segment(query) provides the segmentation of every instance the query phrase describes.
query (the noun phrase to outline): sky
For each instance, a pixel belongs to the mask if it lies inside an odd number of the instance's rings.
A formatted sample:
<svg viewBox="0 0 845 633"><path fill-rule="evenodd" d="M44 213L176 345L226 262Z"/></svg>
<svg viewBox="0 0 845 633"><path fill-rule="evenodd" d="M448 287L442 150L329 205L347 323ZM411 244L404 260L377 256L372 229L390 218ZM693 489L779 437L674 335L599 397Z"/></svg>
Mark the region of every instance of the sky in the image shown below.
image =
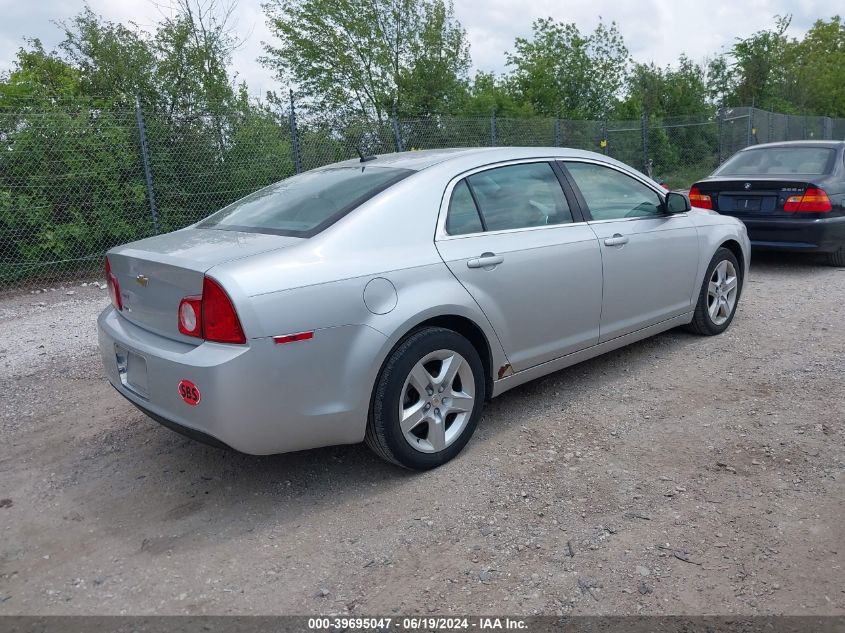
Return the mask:
<svg viewBox="0 0 845 633"><path fill-rule="evenodd" d="M819 18L828 19L842 10L841 0L611 0L454 0L455 14L467 31L474 69L500 72L505 70L505 51L512 50L514 38L530 36L532 20L548 16L560 22L575 22L582 32L593 31L601 16L606 22L616 21L633 58L641 62L653 61L661 66L673 63L682 52L698 62L730 47L736 39L773 25L775 15L791 14L793 19L789 34L798 38ZM49 51L62 40L62 32L54 23L69 19L83 8L83 0L0 0L0 72L9 70L24 37L38 37ZM238 0L235 27L244 44L234 54L232 67L248 85L250 94L257 96L281 88L271 74L256 61L262 53L262 42L273 42L273 37L267 27L260 0ZM133 21L143 28L152 30L168 0L88 0L92 9L110 21Z"/></svg>

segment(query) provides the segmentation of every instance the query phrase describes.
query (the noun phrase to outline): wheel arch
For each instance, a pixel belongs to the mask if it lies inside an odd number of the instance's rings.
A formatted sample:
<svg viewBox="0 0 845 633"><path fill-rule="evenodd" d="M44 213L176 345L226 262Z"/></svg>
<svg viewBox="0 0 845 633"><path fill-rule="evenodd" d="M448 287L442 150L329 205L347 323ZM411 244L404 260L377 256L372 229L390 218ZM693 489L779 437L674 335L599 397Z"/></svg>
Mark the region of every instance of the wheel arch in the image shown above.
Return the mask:
<svg viewBox="0 0 845 633"><path fill-rule="evenodd" d="M485 399L489 400L492 396L493 386L493 362L492 351L489 340L482 329L473 321L467 317L453 314L445 314L429 318L418 324L400 338L400 342L415 331L425 327L440 327L457 332L471 343L478 353L484 369L485 387Z"/></svg>
<svg viewBox="0 0 845 633"><path fill-rule="evenodd" d="M468 340L478 353L484 370L485 388L485 400L492 398L494 375L494 351L487 333L470 317L452 312L446 311L439 314L421 316L418 320L404 324L399 330L401 334L391 337L392 343L386 351L381 354L381 361L373 383L370 407L383 369L388 360L395 350L412 334L426 327L440 327L456 332Z"/></svg>
<svg viewBox="0 0 845 633"><path fill-rule="evenodd" d="M719 248L725 248L731 251L737 259L741 270L744 276L746 266L745 255L741 246L735 239L727 239L720 244Z"/></svg>

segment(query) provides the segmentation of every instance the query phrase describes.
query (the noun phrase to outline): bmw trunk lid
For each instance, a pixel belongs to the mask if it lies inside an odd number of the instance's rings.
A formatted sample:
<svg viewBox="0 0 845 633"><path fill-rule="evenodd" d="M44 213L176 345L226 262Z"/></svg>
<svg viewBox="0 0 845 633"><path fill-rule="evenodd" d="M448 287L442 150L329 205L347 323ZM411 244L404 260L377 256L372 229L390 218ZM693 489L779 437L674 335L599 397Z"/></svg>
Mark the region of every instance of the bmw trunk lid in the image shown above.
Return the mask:
<svg viewBox="0 0 845 633"><path fill-rule="evenodd" d="M713 178L695 183L700 193L711 197L714 210L722 214L736 216L787 216L792 217L796 214L783 210L788 197L802 195L809 185L808 181L773 178L725 179Z"/></svg>
<svg viewBox="0 0 845 633"><path fill-rule="evenodd" d="M169 338L196 344L198 339L180 334L178 327L178 308L183 297L202 294L204 276L207 271L220 264L264 252L289 247L302 242L302 238L297 238L261 233L189 227L178 231L141 240L115 248L108 253L111 270L118 280L123 308L121 315L135 325Z"/></svg>

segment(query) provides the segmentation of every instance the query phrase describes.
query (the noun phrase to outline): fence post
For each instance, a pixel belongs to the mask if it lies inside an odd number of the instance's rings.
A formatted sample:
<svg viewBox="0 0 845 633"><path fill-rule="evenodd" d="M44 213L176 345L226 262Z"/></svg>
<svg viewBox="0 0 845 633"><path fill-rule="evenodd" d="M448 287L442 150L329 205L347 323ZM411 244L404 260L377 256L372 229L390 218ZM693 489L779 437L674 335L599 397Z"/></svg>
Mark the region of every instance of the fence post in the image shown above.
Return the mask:
<svg viewBox="0 0 845 633"><path fill-rule="evenodd" d="M296 175L302 172L300 147L295 112L293 91L291 89L289 93L290 97L290 107L289 120L291 139L291 145L294 164Z"/></svg>
<svg viewBox="0 0 845 633"><path fill-rule="evenodd" d="M749 108L747 123L747 135L746 148L752 145L753 124L753 120L754 108Z"/></svg>
<svg viewBox="0 0 845 633"><path fill-rule="evenodd" d="M497 134L496 113L496 109L494 105L491 112L490 131L491 146L496 146L497 142Z"/></svg>
<svg viewBox="0 0 845 633"><path fill-rule="evenodd" d="M718 165L721 165L723 161L723 136L724 114L724 107L719 107L717 111L717 123L718 145Z"/></svg>
<svg viewBox="0 0 845 633"><path fill-rule="evenodd" d="M159 234L159 227L152 175L150 164L145 125L143 113L140 99L140 95L136 94L135 100L137 125L139 131L140 147L149 203L153 226L155 234Z"/></svg>
<svg viewBox="0 0 845 633"><path fill-rule="evenodd" d="M391 120L392 127L393 131L395 144L395 148L397 152L402 152L404 151L398 119L396 114L395 103L394 105Z"/></svg>
<svg viewBox="0 0 845 633"><path fill-rule="evenodd" d="M553 143L555 147L561 147L561 130L560 119L558 115L554 121L554 138Z"/></svg>
<svg viewBox="0 0 845 633"><path fill-rule="evenodd" d="M773 113L770 111L767 112L768 131L767 138L767 142L774 142L774 130Z"/></svg>
<svg viewBox="0 0 845 633"><path fill-rule="evenodd" d="M601 134L602 136L600 144L604 155L608 155L609 150L608 149L609 142L608 135L607 122L606 118L602 118L602 123Z"/></svg>
<svg viewBox="0 0 845 633"><path fill-rule="evenodd" d="M649 132L647 111L644 109L641 115L642 152L643 164L643 172L651 176L649 165L649 151L648 142Z"/></svg>
<svg viewBox="0 0 845 633"><path fill-rule="evenodd" d="M832 132L832 121L831 117L824 117L823 122L823 139L827 140L831 140L833 135Z"/></svg>

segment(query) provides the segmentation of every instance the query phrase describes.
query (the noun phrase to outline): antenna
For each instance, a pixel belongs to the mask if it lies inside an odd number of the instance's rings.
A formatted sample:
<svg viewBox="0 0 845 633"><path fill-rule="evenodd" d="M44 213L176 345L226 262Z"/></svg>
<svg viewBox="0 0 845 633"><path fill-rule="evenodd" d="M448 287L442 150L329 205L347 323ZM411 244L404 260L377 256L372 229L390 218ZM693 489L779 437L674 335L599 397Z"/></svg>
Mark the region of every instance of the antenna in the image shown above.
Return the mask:
<svg viewBox="0 0 845 633"><path fill-rule="evenodd" d="M373 155L364 155L360 149L356 144L355 149L359 156L361 164L367 162L377 159L377 156Z"/></svg>

